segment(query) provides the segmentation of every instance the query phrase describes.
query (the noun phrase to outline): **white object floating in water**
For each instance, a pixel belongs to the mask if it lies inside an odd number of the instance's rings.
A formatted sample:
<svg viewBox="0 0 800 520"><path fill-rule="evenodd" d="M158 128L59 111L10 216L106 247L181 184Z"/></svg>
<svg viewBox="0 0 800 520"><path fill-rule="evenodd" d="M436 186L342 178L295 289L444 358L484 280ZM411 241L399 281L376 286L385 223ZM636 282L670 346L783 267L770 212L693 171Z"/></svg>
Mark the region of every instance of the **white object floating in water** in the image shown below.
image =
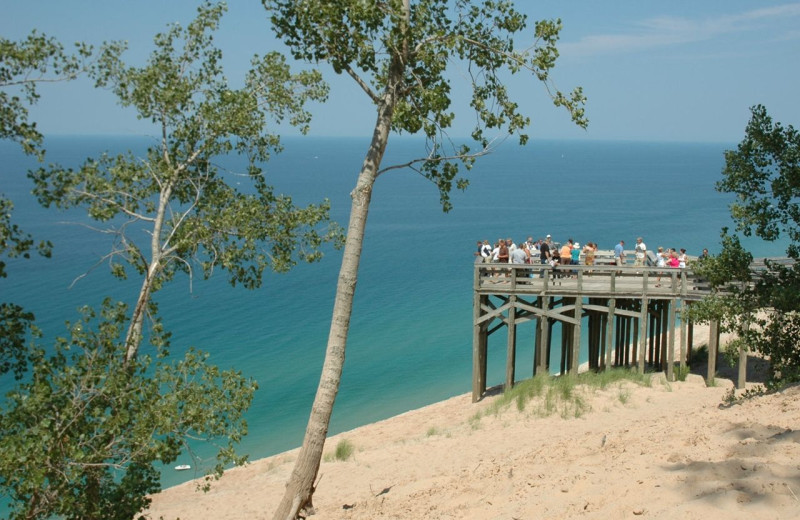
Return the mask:
<svg viewBox="0 0 800 520"><path fill-rule="evenodd" d="M187 464L183 464L181 465L176 465L174 469L178 471L182 471L186 470L191 469L191 466Z"/></svg>

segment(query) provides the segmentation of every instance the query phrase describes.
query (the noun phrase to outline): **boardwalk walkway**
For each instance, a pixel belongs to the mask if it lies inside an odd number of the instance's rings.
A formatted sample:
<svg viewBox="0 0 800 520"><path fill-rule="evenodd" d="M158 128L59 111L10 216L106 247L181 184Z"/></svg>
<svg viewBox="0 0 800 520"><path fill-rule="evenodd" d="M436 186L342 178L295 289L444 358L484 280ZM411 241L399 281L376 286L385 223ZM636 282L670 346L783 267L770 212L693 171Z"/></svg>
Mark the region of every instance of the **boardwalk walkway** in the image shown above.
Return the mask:
<svg viewBox="0 0 800 520"><path fill-rule="evenodd" d="M600 370L614 366L633 366L644 372L646 366L664 370L671 381L676 361L685 368L692 346L692 323L679 319L680 311L709 294L709 285L695 275L691 268L664 268L609 265L610 251L598 254L599 264L591 266L582 265L554 267L543 265L479 263L474 267L473 338L473 400L479 400L485 392L488 337L502 329L507 330L506 387L514 385L517 342L517 324L535 320L533 373L551 373L551 360L560 359L560 372L578 371L583 333L588 337L588 364L590 369ZM712 339L709 345L709 358L716 358L719 325L712 323ZM560 326L560 356L554 351L552 340L556 326ZM714 364L709 362L709 378L713 377ZM678 348L676 352L676 328L679 332Z"/></svg>

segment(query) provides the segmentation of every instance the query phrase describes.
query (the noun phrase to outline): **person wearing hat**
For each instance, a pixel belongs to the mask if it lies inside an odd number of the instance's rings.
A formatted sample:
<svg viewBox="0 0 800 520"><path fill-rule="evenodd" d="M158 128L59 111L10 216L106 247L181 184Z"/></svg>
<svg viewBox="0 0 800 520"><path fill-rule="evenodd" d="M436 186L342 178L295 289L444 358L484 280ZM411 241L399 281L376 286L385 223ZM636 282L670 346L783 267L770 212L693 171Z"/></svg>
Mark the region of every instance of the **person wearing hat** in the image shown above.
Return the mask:
<svg viewBox="0 0 800 520"><path fill-rule="evenodd" d="M540 251L540 262L543 264L548 264L552 256L552 252L550 247L552 243L551 242L551 235L548 234L545 241L541 244L539 249Z"/></svg>
<svg viewBox="0 0 800 520"><path fill-rule="evenodd" d="M580 258L581 250L579 242L575 242L570 253L571 253L571 260L573 265L578 265L580 262Z"/></svg>

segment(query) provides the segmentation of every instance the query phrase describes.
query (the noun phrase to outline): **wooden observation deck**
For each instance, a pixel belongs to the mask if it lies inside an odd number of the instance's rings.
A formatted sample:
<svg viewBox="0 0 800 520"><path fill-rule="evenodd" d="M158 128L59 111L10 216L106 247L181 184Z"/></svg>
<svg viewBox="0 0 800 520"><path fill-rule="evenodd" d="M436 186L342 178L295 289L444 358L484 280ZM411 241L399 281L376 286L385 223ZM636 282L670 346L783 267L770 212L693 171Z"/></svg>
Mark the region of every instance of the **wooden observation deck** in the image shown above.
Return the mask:
<svg viewBox="0 0 800 520"><path fill-rule="evenodd" d="M596 266L575 265L554 267L546 265L478 263L474 267L472 401L480 400L486 390L488 336L506 327L507 343L505 385L507 389L514 385L517 341L517 325L532 320L536 322L533 343L534 351L532 373L551 373L554 327L560 325L560 372L578 372L583 333L588 336L588 368L594 371L615 366L630 366L644 372L646 366L666 371L667 380L673 380L675 361L684 367L691 355L693 323L679 319L680 311L710 293L708 284L695 276L691 268L666 268L608 265L613 262L609 252L599 252ZM708 379L713 379L719 338L718 323L710 323ZM744 363L740 363L739 386L744 384ZM676 328L680 334L676 359Z"/></svg>

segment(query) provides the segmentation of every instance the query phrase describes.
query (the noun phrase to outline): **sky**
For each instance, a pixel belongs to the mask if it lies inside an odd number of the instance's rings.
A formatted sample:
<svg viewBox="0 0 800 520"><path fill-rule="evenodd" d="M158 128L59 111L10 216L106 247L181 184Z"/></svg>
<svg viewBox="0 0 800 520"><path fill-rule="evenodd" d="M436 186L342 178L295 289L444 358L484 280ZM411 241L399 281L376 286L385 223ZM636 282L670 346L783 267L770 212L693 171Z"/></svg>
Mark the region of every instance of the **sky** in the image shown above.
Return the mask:
<svg viewBox="0 0 800 520"><path fill-rule="evenodd" d="M800 127L800 103L797 98L800 85L800 2L725 0L672 0L668 2L621 0L602 2L595 0L545 1L517 0L517 7L533 20L560 18L564 26L558 46L561 55L551 76L560 90L569 91L580 84L587 98L588 130L575 127L564 110L553 107L541 85L531 78L514 78L509 85L532 120L531 136L542 139L740 142L753 105L763 104L774 120ZM109 40L126 40L130 48L124 57L129 64L142 64L153 48L153 36L173 23L187 24L194 16L200 0L0 0L0 36L12 40L23 39L33 28L66 43L84 41L96 45ZM130 109L120 108L110 92L94 89L87 80L42 86L42 99L30 112L43 134L114 134L153 135L153 129ZM223 51L227 78L242 78L253 54L286 49L272 36L266 12L258 0L231 0L215 40ZM332 89L328 103L311 106L314 117L310 134L318 136L370 136L375 119L374 108L351 79L319 66ZM468 135L467 124L453 130L453 135ZM453 82L458 96L459 70L455 68ZM528 44L519 36L518 45ZM296 132L285 128L284 135ZM315 64L297 64L309 68Z"/></svg>

